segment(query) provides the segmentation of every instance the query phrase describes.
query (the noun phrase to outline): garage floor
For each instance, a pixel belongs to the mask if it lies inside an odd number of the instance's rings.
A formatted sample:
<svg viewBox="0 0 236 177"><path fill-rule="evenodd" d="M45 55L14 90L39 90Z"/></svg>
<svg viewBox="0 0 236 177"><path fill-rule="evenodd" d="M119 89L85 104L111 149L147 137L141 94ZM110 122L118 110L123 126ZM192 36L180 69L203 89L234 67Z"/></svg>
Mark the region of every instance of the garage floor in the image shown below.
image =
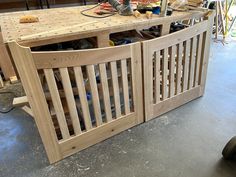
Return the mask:
<svg viewBox="0 0 236 177"><path fill-rule="evenodd" d="M232 136L236 135L236 57L235 53L236 47L236 42L232 42L224 46L220 43L213 43L209 68L207 84L205 96L170 112L156 119L135 127L107 140L61 161L53 165L49 165L43 146L36 127L32 118L19 109L15 109L8 114L0 114L0 177L6 177L10 176L19 177L39 177L43 176L48 177L71 177L76 176L91 177L95 176L108 177L192 177L236 177L236 163L228 162L222 160L221 151L225 144Z"/></svg>

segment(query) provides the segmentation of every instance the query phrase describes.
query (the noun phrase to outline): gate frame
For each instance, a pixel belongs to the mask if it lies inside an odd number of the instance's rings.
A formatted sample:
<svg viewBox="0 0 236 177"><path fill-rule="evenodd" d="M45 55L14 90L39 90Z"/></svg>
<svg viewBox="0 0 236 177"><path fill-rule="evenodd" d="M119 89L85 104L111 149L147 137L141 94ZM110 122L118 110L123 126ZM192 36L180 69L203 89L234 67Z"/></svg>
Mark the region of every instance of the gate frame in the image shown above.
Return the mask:
<svg viewBox="0 0 236 177"><path fill-rule="evenodd" d="M176 32L154 39L142 42L143 58L142 56L143 62L143 71L144 99L144 103L145 121L148 121L161 115L182 105L199 97L203 96L205 89L206 80L210 49L211 36L212 32L214 13L213 11L208 11L202 21L194 25L180 31ZM201 55L202 62L200 67L202 72L200 75L200 81L199 86L168 98L156 104L153 103L153 83L150 78L153 78L152 58L152 54L156 51L173 46L174 44L178 44L178 42L185 41L192 38L192 37L197 36L200 32L204 32L203 39L203 43ZM204 31L204 26L206 28Z"/></svg>
<svg viewBox="0 0 236 177"><path fill-rule="evenodd" d="M72 51L46 52L31 52L30 48L21 46L14 42L9 42L9 46L16 66L18 71L31 108L33 112L34 118L44 145L50 163L56 162L79 151L104 140L127 129L144 122L143 111L143 96L142 83L141 48L141 43L134 43L129 45L114 47L102 48L86 50ZM134 111L121 116L116 119L109 118L110 120L103 124L85 132L62 140L58 140L52 120L37 70L41 67L44 68L56 66L57 67L86 66L115 61L121 61L126 58L130 58L132 67L132 90ZM75 56L80 56L80 59L76 59ZM71 58L70 53L74 54ZM61 59L61 63L57 61ZM49 58L51 58L49 63Z"/></svg>

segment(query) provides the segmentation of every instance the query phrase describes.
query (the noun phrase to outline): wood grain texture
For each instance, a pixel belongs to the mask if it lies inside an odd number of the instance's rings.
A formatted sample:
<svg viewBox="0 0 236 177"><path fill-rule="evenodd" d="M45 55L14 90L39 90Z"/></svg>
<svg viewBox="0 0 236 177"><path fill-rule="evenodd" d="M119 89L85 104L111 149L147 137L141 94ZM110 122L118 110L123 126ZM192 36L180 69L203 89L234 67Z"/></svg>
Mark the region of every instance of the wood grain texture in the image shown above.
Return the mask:
<svg viewBox="0 0 236 177"><path fill-rule="evenodd" d="M145 14L141 14L140 19L133 16L125 16L115 15L111 17L102 19L96 19L97 23L91 23L95 19L89 17L83 16L80 12L83 10L93 6L89 6L82 6L62 8L50 9L46 9L34 11L20 12L2 13L0 16L0 24L2 27L4 43L6 43L9 41L14 40L23 45L30 46L30 47L61 42L73 40L77 39L82 38L86 35L90 34L99 38L100 34L104 31L109 31L109 33L114 33L118 32L131 30L135 29L146 28L156 25L160 25L164 24L169 23L183 19L188 19L194 17L200 17L204 15L204 12L199 11L191 12L174 12L171 16L167 16L161 19L158 15L153 15L152 19L146 19ZM27 14L34 15L39 18L39 22L28 25L27 24L23 25L19 24L19 18L22 16ZM56 30L77 25L87 23L81 27L68 29L57 31ZM26 40L21 40L21 37L28 36L33 34L33 37ZM101 41L101 45L107 45L105 41ZM43 34L40 36L34 35L39 33ZM53 33L46 33L53 30ZM93 13L91 10L90 14L93 15Z"/></svg>
<svg viewBox="0 0 236 177"><path fill-rule="evenodd" d="M143 71L145 114L145 120L147 121L188 102L202 95L205 86L207 66L209 56L210 36L210 32L212 25L212 21L206 18L204 20L192 26L177 32L165 36L142 42L143 50ZM153 72L153 60L152 55L158 53L155 51L161 51L161 72L162 76L161 81L162 89L161 87L162 99L158 102L153 102L153 76L154 78L154 84L156 81L156 76L158 73L158 66L157 62L154 62L155 66L154 67L154 77ZM207 39L207 43L201 46Z"/></svg>
<svg viewBox="0 0 236 177"><path fill-rule="evenodd" d="M183 69L183 91L186 91L188 89L189 73L190 53L190 39L188 40L186 40L184 44L184 57L183 64L184 62Z"/></svg>
<svg viewBox="0 0 236 177"><path fill-rule="evenodd" d="M175 61L176 49L176 45L172 46L171 45L170 54L170 64L169 79L169 95L170 97L174 96L175 92Z"/></svg>
<svg viewBox="0 0 236 177"><path fill-rule="evenodd" d="M102 124L102 120L101 107L99 99L98 90L96 81L95 74L94 66L92 65L88 65L87 67L86 65L88 77L89 81L90 89L91 90L93 106L96 120L97 125L101 125Z"/></svg>
<svg viewBox="0 0 236 177"><path fill-rule="evenodd" d="M101 63L103 64L99 64L99 68L101 81L102 89L103 101L105 108L106 118L107 122L111 121L112 119L111 105L110 100L110 96L108 84L107 78L106 65L105 63Z"/></svg>
<svg viewBox="0 0 236 177"><path fill-rule="evenodd" d="M178 44L177 59L177 65L176 80L177 78L176 83L176 94L180 94L178 93L182 92L182 67L183 69L182 65L183 61L182 63L183 59L182 60L183 56L183 44L182 42Z"/></svg>
<svg viewBox="0 0 236 177"><path fill-rule="evenodd" d="M52 120L50 115L45 97L41 86L39 77L35 66L33 62L32 56L29 48L23 48L19 46L14 42L9 43L10 50L18 71L21 78L22 83L31 107L33 111L34 119L38 128L41 137L46 151L50 162L52 163L57 161L62 158L59 148L56 134L54 128Z"/></svg>
<svg viewBox="0 0 236 177"><path fill-rule="evenodd" d="M53 106L55 110L57 118L62 135L63 138L68 139L70 136L66 120L62 104L58 90L55 79L54 74L52 69L45 69L44 72L47 83L49 89L53 104Z"/></svg>
<svg viewBox="0 0 236 177"><path fill-rule="evenodd" d="M110 63L111 67L111 71L112 81L113 90L114 98L115 110L116 114L116 118L121 117L121 109L120 96L120 92L118 79L117 70L117 66L116 62L112 62Z"/></svg>
<svg viewBox="0 0 236 177"><path fill-rule="evenodd" d="M75 50L70 51L66 51L46 52L34 52L32 53L34 58L35 64L38 69L47 68L51 68L70 67L79 66L90 65L94 64L94 62L98 63L102 63L119 60L121 58L129 58L130 56L130 49L128 44L128 47L124 46L119 46L115 48L107 48L95 49L85 50L73 51Z"/></svg>
<svg viewBox="0 0 236 177"><path fill-rule="evenodd" d="M196 45L197 41L197 37L193 37L191 40L191 45L190 60L190 66L189 79L189 83L188 88L191 89L193 87L194 83L195 66L196 60L196 51L197 43Z"/></svg>
<svg viewBox="0 0 236 177"><path fill-rule="evenodd" d="M197 51L196 62L195 75L194 86L195 86L199 85L199 81L200 67L202 56L202 46L203 34L200 34L198 37Z"/></svg>
<svg viewBox="0 0 236 177"><path fill-rule="evenodd" d="M168 96L168 88L167 84L168 74L168 48L164 48L166 49L163 49L162 67L162 100L165 100Z"/></svg>
<svg viewBox="0 0 236 177"><path fill-rule="evenodd" d="M91 119L88 103L88 102L86 94L85 86L84 82L83 75L81 68L82 67L75 67L73 68L74 70L76 83L78 90L80 102L82 108L83 118L85 123L86 129L87 130L91 129L92 128ZM97 126L101 125L101 121L99 118L96 122Z"/></svg>
<svg viewBox="0 0 236 177"><path fill-rule="evenodd" d="M10 56L6 48L6 45L4 43L2 34L1 29L1 23L0 25L0 67L6 80L9 80L10 78L11 77L16 76L16 73L14 69L13 64L11 60Z"/></svg>
<svg viewBox="0 0 236 177"><path fill-rule="evenodd" d="M128 79L127 70L127 61L125 60L121 60L121 68L122 82L122 86L124 101L125 114L129 114L130 112L130 108L129 93Z"/></svg>
<svg viewBox="0 0 236 177"><path fill-rule="evenodd" d="M69 75L68 70L67 68L59 68L59 70L61 77L63 87L65 94L66 99L68 108L69 110L70 118L72 121L72 123L75 134L76 135L80 134L81 132L80 122L79 119L75 102L75 98L74 97L71 83ZM85 118L85 124L86 130L90 129L92 128L91 121L92 120L87 120L87 122Z"/></svg>
<svg viewBox="0 0 236 177"><path fill-rule="evenodd" d="M155 103L157 104L160 100L160 51L156 51L155 54L155 82L154 80L155 84Z"/></svg>

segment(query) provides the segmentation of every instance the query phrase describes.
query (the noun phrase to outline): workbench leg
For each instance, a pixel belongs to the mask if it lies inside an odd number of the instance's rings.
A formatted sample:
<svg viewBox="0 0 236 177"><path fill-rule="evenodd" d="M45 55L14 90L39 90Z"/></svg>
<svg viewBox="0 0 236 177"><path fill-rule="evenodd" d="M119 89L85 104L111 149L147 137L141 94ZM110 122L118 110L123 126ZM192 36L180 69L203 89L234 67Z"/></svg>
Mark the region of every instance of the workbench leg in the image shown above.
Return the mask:
<svg viewBox="0 0 236 177"><path fill-rule="evenodd" d="M106 47L110 46L109 45L109 33L107 32L103 32L105 33L100 33L97 37L97 43L99 48Z"/></svg>
<svg viewBox="0 0 236 177"><path fill-rule="evenodd" d="M3 40L1 30L0 28L0 65L3 72L3 74L6 80L10 79L10 77L16 76L16 74L11 60L5 45L3 42Z"/></svg>
<svg viewBox="0 0 236 177"><path fill-rule="evenodd" d="M168 4L168 0L162 0L161 3L161 9L160 16L162 17L166 16Z"/></svg>
<svg viewBox="0 0 236 177"><path fill-rule="evenodd" d="M0 88L4 87L4 83L0 74Z"/></svg>
<svg viewBox="0 0 236 177"><path fill-rule="evenodd" d="M170 23L164 23L161 28L161 36L169 34L170 30Z"/></svg>

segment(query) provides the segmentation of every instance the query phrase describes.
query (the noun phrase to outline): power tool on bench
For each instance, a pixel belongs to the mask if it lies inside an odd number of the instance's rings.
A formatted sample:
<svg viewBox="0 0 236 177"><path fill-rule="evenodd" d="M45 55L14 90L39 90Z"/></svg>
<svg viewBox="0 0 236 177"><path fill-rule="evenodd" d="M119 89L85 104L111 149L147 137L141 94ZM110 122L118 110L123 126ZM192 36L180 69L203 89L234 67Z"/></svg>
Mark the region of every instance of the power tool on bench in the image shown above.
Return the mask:
<svg viewBox="0 0 236 177"><path fill-rule="evenodd" d="M124 0L122 4L116 0L108 0L109 4L111 4L113 8L117 10L117 11L120 15L129 16L133 14L133 12L130 2L130 0Z"/></svg>

